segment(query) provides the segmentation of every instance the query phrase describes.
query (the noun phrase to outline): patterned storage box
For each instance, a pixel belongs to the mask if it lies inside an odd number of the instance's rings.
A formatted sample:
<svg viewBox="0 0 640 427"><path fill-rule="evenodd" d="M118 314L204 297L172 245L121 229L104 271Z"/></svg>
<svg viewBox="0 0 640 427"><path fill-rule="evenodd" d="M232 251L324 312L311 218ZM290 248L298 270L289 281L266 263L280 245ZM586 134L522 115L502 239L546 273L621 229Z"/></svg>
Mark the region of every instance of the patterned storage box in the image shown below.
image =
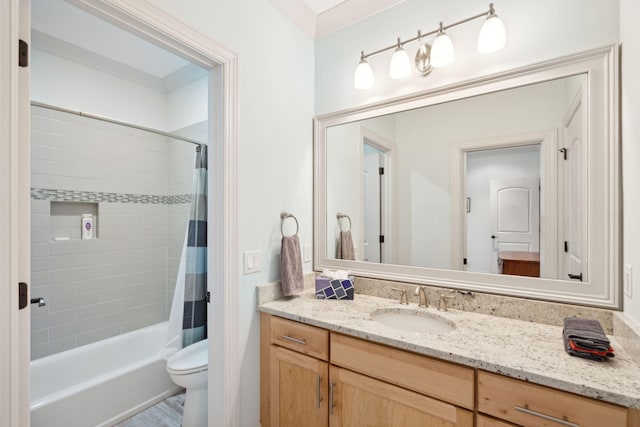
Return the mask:
<svg viewBox="0 0 640 427"><path fill-rule="evenodd" d="M321 276L316 277L316 299L337 299L354 300L354 287L352 279L332 279Z"/></svg>

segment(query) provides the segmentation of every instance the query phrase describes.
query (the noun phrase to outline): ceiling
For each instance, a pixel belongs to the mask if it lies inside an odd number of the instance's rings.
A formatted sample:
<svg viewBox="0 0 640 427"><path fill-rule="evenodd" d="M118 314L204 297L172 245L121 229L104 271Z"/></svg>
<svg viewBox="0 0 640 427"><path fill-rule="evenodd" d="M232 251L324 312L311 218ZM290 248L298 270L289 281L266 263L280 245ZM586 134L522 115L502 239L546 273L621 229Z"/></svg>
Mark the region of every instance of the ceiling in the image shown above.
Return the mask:
<svg viewBox="0 0 640 427"><path fill-rule="evenodd" d="M269 0L280 10L308 34L315 38L323 37L404 1L405 0Z"/></svg>

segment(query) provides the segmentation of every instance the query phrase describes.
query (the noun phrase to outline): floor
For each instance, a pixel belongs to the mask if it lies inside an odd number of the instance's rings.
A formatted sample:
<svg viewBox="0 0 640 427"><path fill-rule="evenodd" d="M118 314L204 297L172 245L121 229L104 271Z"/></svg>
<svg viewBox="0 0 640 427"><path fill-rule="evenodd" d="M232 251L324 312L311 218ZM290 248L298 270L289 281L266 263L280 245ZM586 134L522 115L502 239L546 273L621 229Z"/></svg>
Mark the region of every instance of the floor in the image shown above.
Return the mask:
<svg viewBox="0 0 640 427"><path fill-rule="evenodd" d="M172 396L122 422L113 427L180 427L182 422L183 407L185 394L181 393Z"/></svg>

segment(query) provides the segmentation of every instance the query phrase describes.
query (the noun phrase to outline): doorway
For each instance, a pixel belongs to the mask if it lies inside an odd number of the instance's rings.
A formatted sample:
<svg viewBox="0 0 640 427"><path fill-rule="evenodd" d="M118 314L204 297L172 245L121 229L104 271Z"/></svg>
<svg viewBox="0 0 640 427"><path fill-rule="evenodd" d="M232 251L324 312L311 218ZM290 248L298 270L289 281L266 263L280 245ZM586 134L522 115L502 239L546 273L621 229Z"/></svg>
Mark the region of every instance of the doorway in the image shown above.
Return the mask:
<svg viewBox="0 0 640 427"><path fill-rule="evenodd" d="M232 397L239 381L235 324L237 299L236 236L235 174L236 166L236 127L237 68L235 55L147 4L133 6L109 1L79 0L72 2L85 10L138 35L144 34L145 38L162 47L207 70L209 88L217 87L216 93L209 91L208 102L212 112L208 119L213 130L208 136L211 158L210 167L221 171L209 177L209 190L218 198L214 204L210 198L209 211L214 221L210 222L209 234L216 233L217 239L210 239L209 263L223 267L209 275L209 289L219 297L212 301L209 319L217 325L209 341L210 348L209 359L219 361L215 365L210 363L209 375L220 380L210 381L209 404L211 411L210 425L222 425L238 419L237 402L233 402ZM12 394L21 397L8 403L7 413L11 413L11 425L28 426L28 400L23 396L28 396L29 333L19 335L19 357L15 359L12 368ZM29 160L28 149L11 154L12 165L21 165L19 177L22 183L11 189L13 208L19 210L20 214L12 216L11 228L29 229ZM11 17L19 16L22 27L21 31L12 31L6 39L18 46L18 36L30 44L29 0L11 1ZM10 144L14 147L25 146L20 142L29 139L29 118L25 116L2 117L3 128L11 130ZM16 253L20 252L20 258L13 261L23 272L19 279L29 281L28 249L21 251L17 239L12 239L11 249ZM3 76L9 76L10 87L28 87L29 77L20 81L16 72L4 73L17 63L2 64ZM16 102L21 112L29 112L29 89L19 91ZM14 319L23 318L15 305L11 310ZM13 323L14 332L30 323L28 319L18 325ZM214 254L224 254L214 259ZM22 311L29 313L30 307Z"/></svg>

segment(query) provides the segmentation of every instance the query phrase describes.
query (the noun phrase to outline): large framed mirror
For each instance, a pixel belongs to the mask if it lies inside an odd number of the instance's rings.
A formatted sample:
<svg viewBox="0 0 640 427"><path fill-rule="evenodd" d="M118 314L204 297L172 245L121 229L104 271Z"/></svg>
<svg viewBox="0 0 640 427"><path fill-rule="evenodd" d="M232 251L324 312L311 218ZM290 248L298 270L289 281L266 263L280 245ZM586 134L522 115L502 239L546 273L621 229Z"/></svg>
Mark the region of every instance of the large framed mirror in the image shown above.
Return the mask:
<svg viewBox="0 0 640 427"><path fill-rule="evenodd" d="M314 199L314 268L350 269L356 275L375 278L620 309L620 161L619 157L617 47L610 46L483 78L320 117L315 120Z"/></svg>

